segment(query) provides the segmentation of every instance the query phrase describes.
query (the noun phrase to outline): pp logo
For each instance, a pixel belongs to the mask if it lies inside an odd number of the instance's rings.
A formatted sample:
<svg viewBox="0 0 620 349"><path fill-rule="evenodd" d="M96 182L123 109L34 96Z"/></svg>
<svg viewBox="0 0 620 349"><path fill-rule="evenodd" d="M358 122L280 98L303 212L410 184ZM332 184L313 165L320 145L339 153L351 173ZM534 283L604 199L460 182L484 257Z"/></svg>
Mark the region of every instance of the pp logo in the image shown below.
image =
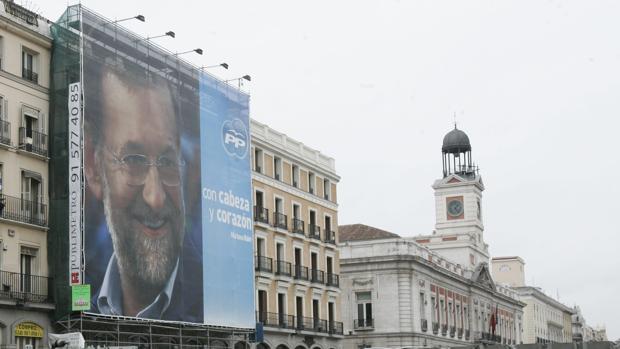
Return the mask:
<svg viewBox="0 0 620 349"><path fill-rule="evenodd" d="M247 153L249 145L249 140L247 128L241 120L237 119L225 121L222 127L222 143L225 150L229 155L240 158L241 159L245 157Z"/></svg>

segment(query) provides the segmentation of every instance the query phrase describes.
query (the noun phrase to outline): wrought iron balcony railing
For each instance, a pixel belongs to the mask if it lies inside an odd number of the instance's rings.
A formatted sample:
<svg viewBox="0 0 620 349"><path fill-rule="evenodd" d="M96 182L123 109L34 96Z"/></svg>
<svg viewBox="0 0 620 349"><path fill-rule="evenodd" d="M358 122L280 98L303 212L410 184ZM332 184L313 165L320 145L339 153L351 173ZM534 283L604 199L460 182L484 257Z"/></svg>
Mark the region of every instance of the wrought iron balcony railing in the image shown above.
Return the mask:
<svg viewBox="0 0 620 349"><path fill-rule="evenodd" d="M285 229L286 231L287 227L287 217L285 214L278 212L274 212L274 220L273 225L278 228Z"/></svg>
<svg viewBox="0 0 620 349"><path fill-rule="evenodd" d="M461 328L458 329L458 334L457 334L459 339L461 339L463 336L463 329Z"/></svg>
<svg viewBox="0 0 620 349"><path fill-rule="evenodd" d="M422 332L426 332L428 329L428 323L427 319L421 319L421 330Z"/></svg>
<svg viewBox="0 0 620 349"><path fill-rule="evenodd" d="M273 269L272 258L267 257L258 255L256 258L255 270L258 271L269 272L273 272Z"/></svg>
<svg viewBox="0 0 620 349"><path fill-rule="evenodd" d="M447 334L448 328L447 324L442 324L441 327L441 332L444 337Z"/></svg>
<svg viewBox="0 0 620 349"><path fill-rule="evenodd" d="M325 283L325 275L324 271L313 269L311 271L311 282L323 284Z"/></svg>
<svg viewBox="0 0 620 349"><path fill-rule="evenodd" d="M355 330L366 329L373 329L374 327L374 319L370 318L365 318L360 319L354 319L354 323L353 326Z"/></svg>
<svg viewBox="0 0 620 349"><path fill-rule="evenodd" d="M305 225L304 221L296 218L292 218L292 227L293 233L299 234L301 235L305 235Z"/></svg>
<svg viewBox="0 0 620 349"><path fill-rule="evenodd" d="M6 219L46 227L47 223L47 206L39 201L32 201L0 194L0 207L3 207L0 211L0 217Z"/></svg>
<svg viewBox="0 0 620 349"><path fill-rule="evenodd" d="M38 74L33 71L32 70L27 68L23 68L22 71L22 78L23 78L36 84L38 84Z"/></svg>
<svg viewBox="0 0 620 349"><path fill-rule="evenodd" d="M6 298L16 300L22 302L49 303L53 303L53 300L49 292L52 279L47 277L6 271L0 271L0 298Z"/></svg>
<svg viewBox="0 0 620 349"><path fill-rule="evenodd" d="M336 233L333 231L327 229L326 228L324 232L325 240L323 240L327 243L334 244L336 244Z"/></svg>
<svg viewBox="0 0 620 349"><path fill-rule="evenodd" d="M307 267L300 265L294 265L294 278L300 280L309 280L308 267Z"/></svg>
<svg viewBox="0 0 620 349"><path fill-rule="evenodd" d="M456 333L456 327L454 326L450 326L450 337L454 337Z"/></svg>
<svg viewBox="0 0 620 349"><path fill-rule="evenodd" d="M339 335L343 335L343 326L342 322L336 321L332 321L311 317L297 316L278 313L261 312L257 310L256 315L257 321L263 323L264 326L288 329L293 329L301 331L307 331Z"/></svg>
<svg viewBox="0 0 620 349"><path fill-rule="evenodd" d="M9 122L4 120L0 120L0 144L9 145L11 144L10 133L10 124Z"/></svg>
<svg viewBox="0 0 620 349"><path fill-rule="evenodd" d="M339 287L339 274L327 273L327 283L326 281L327 286Z"/></svg>
<svg viewBox="0 0 620 349"><path fill-rule="evenodd" d="M254 206L254 220L257 222L266 223L264 224L269 224L269 213L267 208L260 206Z"/></svg>
<svg viewBox="0 0 620 349"><path fill-rule="evenodd" d="M470 331L471 330L467 329L465 331L465 339L468 340L469 340L470 336Z"/></svg>
<svg viewBox="0 0 620 349"><path fill-rule="evenodd" d="M42 156L48 156L47 136L46 134L32 130L30 130L25 127L19 127L19 148Z"/></svg>
<svg viewBox="0 0 620 349"><path fill-rule="evenodd" d="M276 274L279 275L288 276L290 277L292 275L291 270L292 270L291 265L291 263L284 261L280 260L276 260Z"/></svg>
<svg viewBox="0 0 620 349"><path fill-rule="evenodd" d="M319 226L315 224L308 224L308 230L309 236L310 238L320 240L320 226Z"/></svg>

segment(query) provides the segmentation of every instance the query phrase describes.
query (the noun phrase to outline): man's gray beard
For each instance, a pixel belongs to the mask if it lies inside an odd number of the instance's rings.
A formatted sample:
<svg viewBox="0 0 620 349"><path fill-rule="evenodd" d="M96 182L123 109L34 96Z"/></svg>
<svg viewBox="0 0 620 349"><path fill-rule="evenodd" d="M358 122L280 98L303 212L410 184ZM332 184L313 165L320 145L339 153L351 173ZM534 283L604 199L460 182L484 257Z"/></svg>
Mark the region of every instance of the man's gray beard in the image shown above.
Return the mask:
<svg viewBox="0 0 620 349"><path fill-rule="evenodd" d="M168 210L167 214L171 232L163 236L156 238L151 238L139 231L134 231L131 222L124 221L124 217L129 218L133 211L150 211L148 205L144 202L140 193L136 193L136 199L124 209L115 209L111 207L110 200L111 195L105 170L102 169L103 199L104 211L108 228L112 241L120 274L126 279L132 280L133 286L150 290L158 290L163 289L176 265L182 246L184 231L184 212L175 209L169 198L166 198L165 210Z"/></svg>

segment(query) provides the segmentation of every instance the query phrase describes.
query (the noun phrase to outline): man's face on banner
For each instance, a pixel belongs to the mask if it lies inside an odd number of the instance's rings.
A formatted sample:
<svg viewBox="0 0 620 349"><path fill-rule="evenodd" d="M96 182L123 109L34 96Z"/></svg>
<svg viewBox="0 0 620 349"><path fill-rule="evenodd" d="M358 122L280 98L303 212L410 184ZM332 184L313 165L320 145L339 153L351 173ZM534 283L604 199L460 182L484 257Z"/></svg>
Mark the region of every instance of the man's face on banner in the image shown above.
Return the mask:
<svg viewBox="0 0 620 349"><path fill-rule="evenodd" d="M106 74L102 81L102 108L103 126L96 159L101 167L101 189L106 219L122 278L130 280L132 284L157 289L163 288L175 266L181 249L183 239L184 213L178 128L170 90L165 86L130 87L113 74Z"/></svg>

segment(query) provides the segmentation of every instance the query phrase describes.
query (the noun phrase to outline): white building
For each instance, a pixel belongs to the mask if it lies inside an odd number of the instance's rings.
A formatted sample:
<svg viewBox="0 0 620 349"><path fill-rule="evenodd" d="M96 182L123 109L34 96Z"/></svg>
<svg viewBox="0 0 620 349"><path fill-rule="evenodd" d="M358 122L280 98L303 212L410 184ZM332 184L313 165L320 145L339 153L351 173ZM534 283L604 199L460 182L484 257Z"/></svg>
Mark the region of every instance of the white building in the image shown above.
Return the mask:
<svg viewBox="0 0 620 349"><path fill-rule="evenodd" d="M471 158L471 146L465 133L455 128L443 138L443 177L434 183L436 203L436 224L434 234L412 238L402 238L396 234L360 224L340 226L340 248L342 308L346 348L426 346L456 346L482 340L516 344L521 342L523 304L519 301L515 292L495 284L490 274L488 264L489 258L488 247L483 238L482 200L483 182Z"/></svg>
<svg viewBox="0 0 620 349"><path fill-rule="evenodd" d="M40 347L45 343L50 327L49 313L54 309L54 302L51 296L47 249L48 231L48 126L50 50L52 44L49 21L11 1L1 1L0 6L0 348L12 349L35 348Z"/></svg>

